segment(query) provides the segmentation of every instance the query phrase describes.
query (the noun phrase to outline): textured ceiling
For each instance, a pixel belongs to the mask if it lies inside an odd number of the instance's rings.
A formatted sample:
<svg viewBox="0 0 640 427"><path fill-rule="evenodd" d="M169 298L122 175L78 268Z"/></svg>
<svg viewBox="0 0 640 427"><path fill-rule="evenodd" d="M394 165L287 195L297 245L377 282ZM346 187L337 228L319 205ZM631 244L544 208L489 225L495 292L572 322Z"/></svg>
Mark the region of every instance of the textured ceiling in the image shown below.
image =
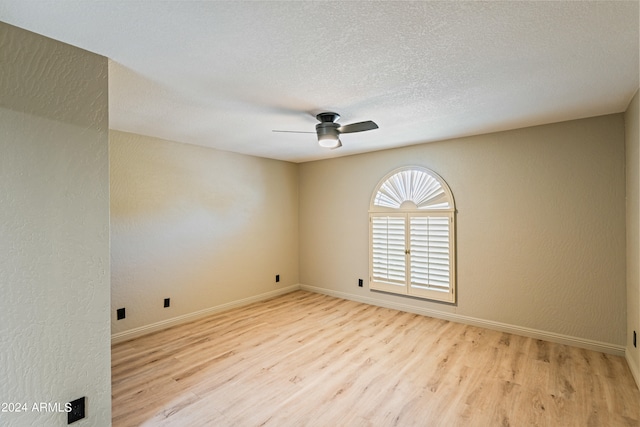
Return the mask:
<svg viewBox="0 0 640 427"><path fill-rule="evenodd" d="M624 111L639 85L639 10L637 1L621 2L260 2L0 0L0 20L111 58L110 69L110 128L252 155L298 162ZM272 129L314 131L316 113L327 110L341 113L341 124L373 119L381 129L341 136L343 147L334 151L318 147L314 134L273 133Z"/></svg>

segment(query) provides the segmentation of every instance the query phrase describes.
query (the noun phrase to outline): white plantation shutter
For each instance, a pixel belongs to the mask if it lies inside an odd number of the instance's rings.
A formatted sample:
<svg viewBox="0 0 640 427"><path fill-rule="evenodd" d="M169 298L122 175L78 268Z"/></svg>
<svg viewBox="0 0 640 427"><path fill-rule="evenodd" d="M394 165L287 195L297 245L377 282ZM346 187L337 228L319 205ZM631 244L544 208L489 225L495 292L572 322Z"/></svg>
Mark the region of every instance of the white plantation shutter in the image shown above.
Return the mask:
<svg viewBox="0 0 640 427"><path fill-rule="evenodd" d="M377 216L372 218L372 238L373 276L375 280L390 284L403 285L406 281L406 242L405 237L406 233L405 228L406 218L403 216Z"/></svg>
<svg viewBox="0 0 640 427"><path fill-rule="evenodd" d="M450 247L449 238L450 232L448 216L410 216L410 239L410 288L419 294L426 290L449 292L450 288Z"/></svg>
<svg viewBox="0 0 640 427"><path fill-rule="evenodd" d="M455 302L455 253L454 248L455 224L453 196L445 182L433 172L420 168L407 168L388 175L379 185L373 197L370 212L370 289L385 291L450 302Z"/></svg>
<svg viewBox="0 0 640 427"><path fill-rule="evenodd" d="M411 201L419 210L428 209L451 209L448 194L442 184L435 175L423 169L407 169L396 173L385 180L379 187L375 195L374 204L376 206L399 209L404 202Z"/></svg>

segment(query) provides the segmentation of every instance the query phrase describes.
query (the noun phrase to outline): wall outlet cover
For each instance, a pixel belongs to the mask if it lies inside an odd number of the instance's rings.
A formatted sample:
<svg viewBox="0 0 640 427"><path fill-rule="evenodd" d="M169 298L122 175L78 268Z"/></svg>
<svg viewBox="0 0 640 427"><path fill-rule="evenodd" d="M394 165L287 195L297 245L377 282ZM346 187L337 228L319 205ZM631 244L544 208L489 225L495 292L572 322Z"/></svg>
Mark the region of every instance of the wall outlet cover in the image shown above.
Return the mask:
<svg viewBox="0 0 640 427"><path fill-rule="evenodd" d="M71 424L81 419L85 418L85 397L80 398L75 400L71 402L70 401L71 411L67 413L68 415L68 424Z"/></svg>

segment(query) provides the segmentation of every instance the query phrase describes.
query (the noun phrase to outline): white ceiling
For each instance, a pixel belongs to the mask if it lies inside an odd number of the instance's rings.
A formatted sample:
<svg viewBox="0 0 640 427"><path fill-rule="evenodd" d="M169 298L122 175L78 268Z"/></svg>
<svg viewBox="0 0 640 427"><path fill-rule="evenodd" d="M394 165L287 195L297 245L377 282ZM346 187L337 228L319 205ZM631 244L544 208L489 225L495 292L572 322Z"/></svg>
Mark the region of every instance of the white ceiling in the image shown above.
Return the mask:
<svg viewBox="0 0 640 427"><path fill-rule="evenodd" d="M110 67L110 128L258 156L299 162L624 111L639 85L639 1L489 2L285 2L0 0L0 20L111 58ZM314 134L273 133L273 129L314 131L315 113L328 110L341 113L343 124L373 119L379 126L378 130L341 136L343 147L334 151L318 147Z"/></svg>

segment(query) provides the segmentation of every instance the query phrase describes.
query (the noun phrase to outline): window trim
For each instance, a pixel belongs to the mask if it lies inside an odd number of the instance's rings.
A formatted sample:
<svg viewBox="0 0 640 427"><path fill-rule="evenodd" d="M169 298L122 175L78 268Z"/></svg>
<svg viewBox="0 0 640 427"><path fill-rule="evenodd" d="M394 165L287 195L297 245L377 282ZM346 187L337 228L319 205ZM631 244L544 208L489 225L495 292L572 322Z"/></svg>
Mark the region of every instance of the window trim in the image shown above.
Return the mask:
<svg viewBox="0 0 640 427"><path fill-rule="evenodd" d="M456 303L456 256L455 238L456 234L455 203L452 192L446 182L434 172L426 168L415 166L409 166L393 170L380 180L373 193L371 199L369 213L369 289L379 291L411 296L426 299L451 303ZM448 238L449 288L448 292L440 290L419 287L412 285L411 266L411 217L449 217ZM405 248L405 258L404 262L405 274L405 281L403 285L374 279L374 266L373 217L404 216ZM381 206L375 204L377 196L383 186L394 176L405 171L416 171L425 173L438 182L443 191L449 207L432 209L418 208L412 202L408 208L406 203L402 203L400 207L396 208Z"/></svg>

